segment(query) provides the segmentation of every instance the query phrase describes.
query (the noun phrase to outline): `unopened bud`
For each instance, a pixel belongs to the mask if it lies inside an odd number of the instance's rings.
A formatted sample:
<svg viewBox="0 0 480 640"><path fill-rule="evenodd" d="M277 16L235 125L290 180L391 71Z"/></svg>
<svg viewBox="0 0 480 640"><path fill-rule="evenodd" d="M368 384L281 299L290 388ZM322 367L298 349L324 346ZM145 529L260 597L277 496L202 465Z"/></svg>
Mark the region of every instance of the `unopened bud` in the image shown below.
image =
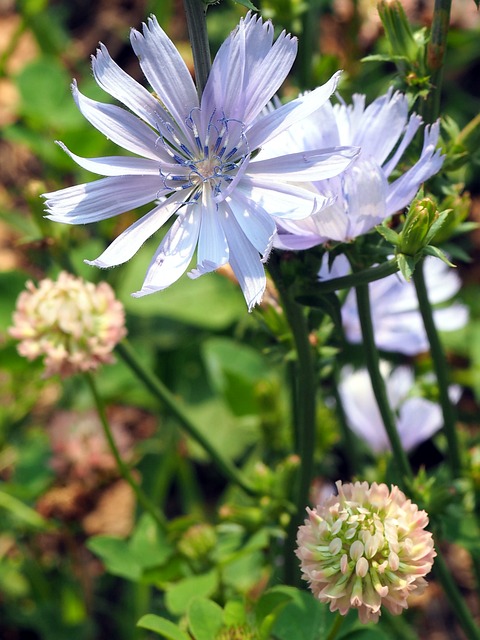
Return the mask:
<svg viewBox="0 0 480 640"><path fill-rule="evenodd" d="M429 198L423 198L413 202L410 208L402 231L400 235L399 252L406 255L414 256L420 252L428 243L432 226L438 217L438 211L435 203Z"/></svg>

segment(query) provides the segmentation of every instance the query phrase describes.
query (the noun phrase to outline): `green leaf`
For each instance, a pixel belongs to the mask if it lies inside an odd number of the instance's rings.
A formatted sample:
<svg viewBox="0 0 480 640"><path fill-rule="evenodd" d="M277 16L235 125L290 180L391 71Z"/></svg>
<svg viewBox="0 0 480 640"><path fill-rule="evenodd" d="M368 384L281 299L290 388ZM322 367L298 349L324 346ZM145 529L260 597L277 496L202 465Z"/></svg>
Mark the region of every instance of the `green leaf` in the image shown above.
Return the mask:
<svg viewBox="0 0 480 640"><path fill-rule="evenodd" d="M62 65L58 59L54 57L44 56L37 59L25 66L17 77L17 84L22 99L20 109L23 114L36 124L50 126L56 130L60 128L69 128L82 126L82 117L75 105L70 92L70 75Z"/></svg>
<svg viewBox="0 0 480 640"><path fill-rule="evenodd" d="M188 610L189 628L196 640L211 640L215 638L223 625L223 610L218 604L208 599L199 597L191 600Z"/></svg>
<svg viewBox="0 0 480 640"><path fill-rule="evenodd" d="M191 640L190 636L169 620L160 617L153 614L147 614L138 621L137 626L147 630L152 631L169 640Z"/></svg>
<svg viewBox="0 0 480 640"><path fill-rule="evenodd" d="M95 554L99 556L108 571L114 575L126 578L135 582L140 579L142 572L142 568L134 554L130 550L127 542L122 539L111 536L96 536L87 541L87 547Z"/></svg>
<svg viewBox="0 0 480 640"><path fill-rule="evenodd" d="M144 514L137 525L129 544L130 551L133 557L143 569L147 569L164 564L171 556L173 552L173 548L168 542L164 533L160 531L150 514Z"/></svg>
<svg viewBox="0 0 480 640"><path fill-rule="evenodd" d="M48 529L52 525L33 509L19 500L15 497L0 490L0 509L2 508L13 514L15 518L32 527L44 529Z"/></svg>
<svg viewBox="0 0 480 640"><path fill-rule="evenodd" d="M168 609L173 615L181 615L186 612L192 599L200 596L209 597L215 592L218 586L218 577L217 572L213 571L199 576L193 576L186 578L167 588L166 591L165 601Z"/></svg>
<svg viewBox="0 0 480 640"><path fill-rule="evenodd" d="M327 606L321 603L317 600L308 592L291 589L292 599L281 611L273 626L272 631L273 635L280 640L292 640L292 638L300 638L303 640L315 640L326 637L327 628L331 618L328 613Z"/></svg>
<svg viewBox="0 0 480 640"><path fill-rule="evenodd" d="M202 350L209 375L215 389L224 396L234 413L239 416L246 415L258 414L260 409L256 389L256 384L267 377L268 371L265 360L255 349L227 338L213 338L202 344Z"/></svg>
<svg viewBox="0 0 480 640"><path fill-rule="evenodd" d="M445 263L451 267L457 266L450 262L445 253L439 248L432 245L428 245L423 249L423 253L429 255L436 257L440 259Z"/></svg>
<svg viewBox="0 0 480 640"><path fill-rule="evenodd" d="M245 604L239 600L231 600L226 603L224 609L224 622L225 626L229 627L231 626L236 627L245 625L247 622L247 617L245 608Z"/></svg>
<svg viewBox="0 0 480 640"><path fill-rule="evenodd" d="M407 281L408 282L411 278L413 274L415 268L416 260L414 257L404 254L397 254L397 263L400 270L402 274Z"/></svg>
<svg viewBox="0 0 480 640"><path fill-rule="evenodd" d="M234 0L235 3L243 6L250 10L254 11L258 11L258 9L249 1L251 0Z"/></svg>

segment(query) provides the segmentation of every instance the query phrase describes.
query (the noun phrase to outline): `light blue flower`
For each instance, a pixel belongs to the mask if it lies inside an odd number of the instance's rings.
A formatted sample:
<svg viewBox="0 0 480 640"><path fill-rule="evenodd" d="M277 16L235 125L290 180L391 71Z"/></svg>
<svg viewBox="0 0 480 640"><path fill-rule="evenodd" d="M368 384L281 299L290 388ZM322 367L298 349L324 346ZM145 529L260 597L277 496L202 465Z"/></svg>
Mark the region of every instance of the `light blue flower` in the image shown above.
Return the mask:
<svg viewBox="0 0 480 640"><path fill-rule="evenodd" d="M378 348L387 351L396 352L411 356L429 351L429 344L418 305L418 301L413 281L407 282L399 272L369 284L371 310L375 342ZM430 302L434 305L443 305L433 309L435 324L440 331L451 331L459 329L466 325L469 316L467 307L457 302L446 304L461 288L461 280L455 271L441 260L431 257L427 257L424 264L426 284ZM342 306L342 324L348 341L354 343L362 343L362 335L355 292L350 290ZM325 253L319 275L321 281L350 274L350 266L345 256L341 255L336 258L329 270L328 255Z"/></svg>
<svg viewBox="0 0 480 640"><path fill-rule="evenodd" d="M381 362L381 369L390 406L396 415L398 433L403 449L409 451L428 439L443 426L443 418L440 406L436 403L412 393L415 382L413 369L404 365L395 369L385 362ZM348 425L354 433L367 443L374 452L390 451L390 445L374 395L369 375L365 369L354 371L350 366L342 369L339 390ZM458 402L461 392L460 387L454 384L449 390L451 401Z"/></svg>
<svg viewBox="0 0 480 640"><path fill-rule="evenodd" d="M273 42L273 25L248 13L222 45L215 59L201 100L188 70L179 53L153 16L143 27L143 34L132 29L131 42L144 73L155 93L150 93L116 65L102 44L93 60L93 72L98 85L129 109L97 102L86 97L73 84L73 96L81 112L90 123L119 146L137 155L85 159L60 146L82 167L106 178L45 194L48 219L69 224L90 223L111 217L156 200L156 206L117 237L97 259L87 263L104 268L120 265L130 259L147 239L172 217L173 224L158 248L148 269L143 286L134 296L141 296L164 289L174 282L186 271L197 249L196 266L189 274L192 279L229 263L238 279L250 309L261 300L266 281L262 262L267 259L276 231L274 218L301 219L331 203L331 198L288 183L331 177L345 169L358 151L348 148L299 150L288 156L281 150L267 161L257 158L255 153L288 128L320 107L335 89L339 74L307 96L297 99L270 113L262 115L262 110L282 84L294 61L297 49L296 39L284 32Z"/></svg>
<svg viewBox="0 0 480 640"><path fill-rule="evenodd" d="M303 120L276 139L276 144L291 152L298 148L334 147L338 145L353 145L360 148L360 154L345 172L330 179L314 182L310 187L323 196L336 198L332 204L309 218L301 221L279 220L279 234L274 246L293 250L310 248L330 240L346 242L369 231L378 224L395 213L404 209L413 199L422 183L440 170L443 163L443 157L437 147L439 132L439 122L425 128L423 147L418 161L400 176L391 180L392 174L420 126L422 119L413 113L409 118L407 96L390 90L365 108L365 95L354 95L352 105L326 103L315 113Z"/></svg>

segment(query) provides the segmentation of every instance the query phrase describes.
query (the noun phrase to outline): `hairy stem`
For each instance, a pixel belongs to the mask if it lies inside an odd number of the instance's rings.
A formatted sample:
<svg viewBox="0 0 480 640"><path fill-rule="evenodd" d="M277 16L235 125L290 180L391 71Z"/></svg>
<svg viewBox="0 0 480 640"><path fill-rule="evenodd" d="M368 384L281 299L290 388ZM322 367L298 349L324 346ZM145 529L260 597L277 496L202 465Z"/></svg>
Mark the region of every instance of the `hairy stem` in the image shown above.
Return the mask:
<svg viewBox="0 0 480 640"><path fill-rule="evenodd" d="M188 31L193 55L196 85L200 99L207 81L211 66L211 60L206 21L206 15L207 5L201 0L184 0L184 6L186 15Z"/></svg>

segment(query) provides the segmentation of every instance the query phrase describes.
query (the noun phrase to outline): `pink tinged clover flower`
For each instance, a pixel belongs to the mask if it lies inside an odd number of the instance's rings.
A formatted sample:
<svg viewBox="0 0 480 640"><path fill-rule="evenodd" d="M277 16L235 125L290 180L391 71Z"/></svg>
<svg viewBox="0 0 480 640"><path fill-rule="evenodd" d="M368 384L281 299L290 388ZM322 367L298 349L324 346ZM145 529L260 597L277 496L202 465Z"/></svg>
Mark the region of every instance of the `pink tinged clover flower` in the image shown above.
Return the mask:
<svg viewBox="0 0 480 640"><path fill-rule="evenodd" d="M425 530L429 520L426 512L419 510L395 485L390 488L384 484L357 482L353 484L344 484L337 482L338 495L332 496L314 509L307 508L308 518L298 531L296 554L300 560L303 579L307 581L314 595L322 602L330 604L330 609L344 615L351 609L357 609L361 623L376 622L381 614L382 604L392 615L397 615L408 607L407 600L409 594L421 594L427 585L424 578L431 570L435 553L431 533Z"/></svg>
<svg viewBox="0 0 480 640"><path fill-rule="evenodd" d="M45 377L59 374L64 377L80 372L92 371L98 368L101 364L113 362L112 350L126 334L124 309L122 304L116 299L113 291L109 285L103 282L98 285L84 281L65 272L61 272L56 282L49 279L41 280L37 288L31 281L27 283L27 291L20 293L13 318L13 325L9 330L10 335L20 341L18 348L19 354L30 360L43 356L46 368Z"/></svg>
<svg viewBox="0 0 480 640"><path fill-rule="evenodd" d="M399 272L369 284L369 290L375 341L378 348L387 351L396 352L411 356L429 351L429 344L418 305L418 301L413 281L407 282ZM439 259L427 257L424 264L426 284L430 301L433 305L444 305L434 309L434 318L437 328L441 331L451 331L459 329L467 324L469 315L467 307L456 302L445 305L461 288L461 280L454 270ZM342 322L346 337L351 343L362 343L362 337L355 292L350 290L342 306ZM323 257L322 266L319 273L320 280L325 280L350 274L349 262L342 254L334 260L331 271L328 267L328 254Z"/></svg>
<svg viewBox="0 0 480 640"><path fill-rule="evenodd" d="M439 122L425 128L423 147L418 161L399 177L390 181L391 175L423 121L416 113L409 117L407 97L401 93L390 90L365 108L365 95L353 95L353 105L327 103L314 113L278 138L275 142L286 147L291 152L300 147L306 148L342 145L353 145L360 148L360 154L344 173L326 180L312 182L311 188L325 197L337 198L321 211L304 220L278 220L279 234L274 242L276 247L292 250L307 249L331 240L344 242L366 233L385 219L406 207L413 199L422 183L440 170L445 156L436 148L439 136Z"/></svg>
<svg viewBox="0 0 480 640"><path fill-rule="evenodd" d="M102 44L93 60L93 72L98 85L129 109L97 102L86 97L73 84L73 96L81 112L92 125L117 144L140 157L81 158L60 145L80 167L107 177L96 181L45 194L48 219L69 224L88 223L108 218L156 200L156 206L122 233L97 259L87 263L103 268L119 265L130 259L148 238L173 216L174 223L159 246L148 269L142 289L132 295L139 297L164 289L184 274L197 248L196 267L188 275L195 278L229 263L236 275L250 309L261 300L266 284L263 262L267 260L276 231L274 218L301 219L332 203L331 197L288 183L330 178L345 169L358 151L350 148L298 150L287 156L281 148L266 161L255 157L259 148L268 148L270 141L324 104L335 89L340 74L336 74L326 84L270 113L262 115L262 110L284 81L295 59L297 40L284 32L273 42L273 26L249 13L225 41L217 54L200 101L188 68L153 16L143 28L143 34L132 29L131 42L142 69L154 92L150 93L116 65Z"/></svg>
<svg viewBox="0 0 480 640"><path fill-rule="evenodd" d="M408 452L435 434L443 425L443 417L440 405L427 399L411 393L415 385L415 377L412 368L404 366L393 369L388 363L381 361L381 370L385 383L389 403L397 418L396 425L403 449ZM391 450L390 443L378 407L367 370L363 369L354 372L350 366L342 369L339 390L348 425L354 433L367 443L371 450L377 453ZM449 393L452 402L458 402L461 392L460 386L450 386Z"/></svg>

